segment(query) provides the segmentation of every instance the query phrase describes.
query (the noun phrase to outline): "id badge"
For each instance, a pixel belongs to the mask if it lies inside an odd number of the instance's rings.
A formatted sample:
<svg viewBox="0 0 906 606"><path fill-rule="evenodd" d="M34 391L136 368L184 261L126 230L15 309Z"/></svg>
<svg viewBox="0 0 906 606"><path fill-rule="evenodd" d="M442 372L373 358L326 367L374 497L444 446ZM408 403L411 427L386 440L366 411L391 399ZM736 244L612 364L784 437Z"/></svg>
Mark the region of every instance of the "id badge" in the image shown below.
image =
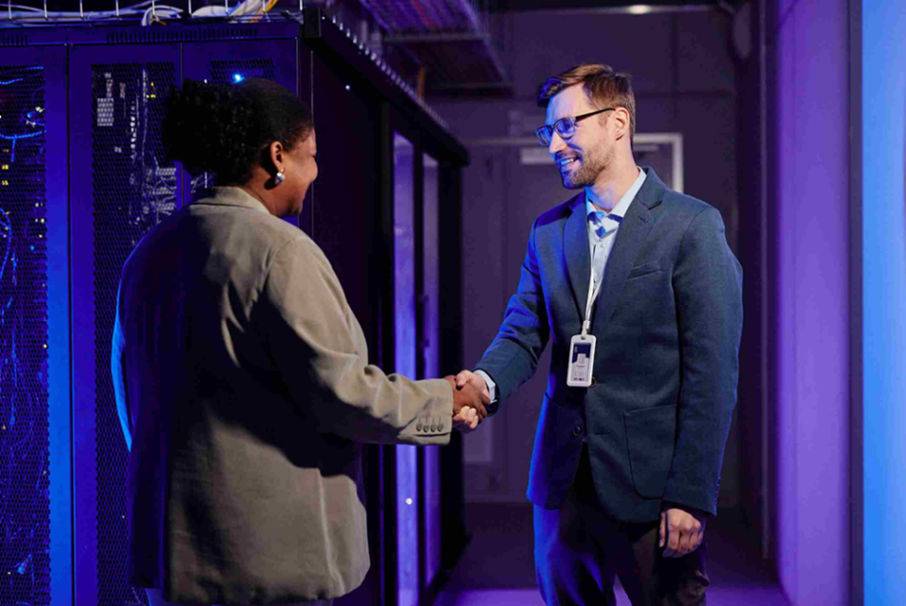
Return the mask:
<svg viewBox="0 0 906 606"><path fill-rule="evenodd" d="M571 340L567 378L567 385L573 387L590 387L592 383L592 375L595 351L596 337L593 335L580 335L573 336Z"/></svg>

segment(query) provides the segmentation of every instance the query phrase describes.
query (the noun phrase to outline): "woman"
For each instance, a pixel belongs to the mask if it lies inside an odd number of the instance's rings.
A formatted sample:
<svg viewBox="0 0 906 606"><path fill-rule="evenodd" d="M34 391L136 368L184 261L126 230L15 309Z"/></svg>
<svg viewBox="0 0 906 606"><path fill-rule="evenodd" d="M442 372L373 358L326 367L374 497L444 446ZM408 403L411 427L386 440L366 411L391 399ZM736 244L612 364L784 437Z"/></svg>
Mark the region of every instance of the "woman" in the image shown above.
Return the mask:
<svg viewBox="0 0 906 606"><path fill-rule="evenodd" d="M219 186L212 197L196 201L148 233L133 251L122 271L112 355L112 368L120 418L130 453L128 485L133 582L148 589L152 603L318 603L348 593L360 584L368 568L364 506L356 490L358 442L440 444L447 442L454 421L465 427L475 427L487 401L475 391L456 391L452 379L413 381L368 365L365 338L327 259L311 238L278 217L300 211L307 189L317 176L316 139L310 112L296 97L272 81L248 80L238 87L189 82L172 96L162 130L167 152L191 173L212 172Z"/></svg>

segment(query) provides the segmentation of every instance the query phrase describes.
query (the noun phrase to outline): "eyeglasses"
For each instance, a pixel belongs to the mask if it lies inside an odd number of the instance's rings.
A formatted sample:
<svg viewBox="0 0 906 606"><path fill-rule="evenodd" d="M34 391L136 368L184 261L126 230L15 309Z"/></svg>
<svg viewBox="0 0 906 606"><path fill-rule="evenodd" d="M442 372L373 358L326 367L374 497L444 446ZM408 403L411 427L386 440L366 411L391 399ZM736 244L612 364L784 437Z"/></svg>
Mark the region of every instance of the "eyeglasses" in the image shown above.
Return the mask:
<svg viewBox="0 0 906 606"><path fill-rule="evenodd" d="M563 139L570 139L575 133L577 125L580 121L603 112L616 110L616 107L609 107L572 117L563 117L556 121L551 125L544 125L536 129L535 133L538 138L540 143L545 147L549 146L555 130Z"/></svg>

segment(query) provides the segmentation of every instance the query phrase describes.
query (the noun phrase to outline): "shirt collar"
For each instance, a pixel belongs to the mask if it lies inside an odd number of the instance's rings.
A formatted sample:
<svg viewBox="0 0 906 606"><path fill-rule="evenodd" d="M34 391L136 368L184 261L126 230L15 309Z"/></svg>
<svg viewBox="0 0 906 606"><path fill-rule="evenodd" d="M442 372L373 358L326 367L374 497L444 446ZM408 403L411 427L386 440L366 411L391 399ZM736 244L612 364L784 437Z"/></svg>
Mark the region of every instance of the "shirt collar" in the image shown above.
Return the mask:
<svg viewBox="0 0 906 606"><path fill-rule="evenodd" d="M609 215L615 215L621 218L624 217L629 207L643 185L647 176L646 172L639 168L639 174L637 178L616 204ZM586 216L590 213L599 211L586 195Z"/></svg>

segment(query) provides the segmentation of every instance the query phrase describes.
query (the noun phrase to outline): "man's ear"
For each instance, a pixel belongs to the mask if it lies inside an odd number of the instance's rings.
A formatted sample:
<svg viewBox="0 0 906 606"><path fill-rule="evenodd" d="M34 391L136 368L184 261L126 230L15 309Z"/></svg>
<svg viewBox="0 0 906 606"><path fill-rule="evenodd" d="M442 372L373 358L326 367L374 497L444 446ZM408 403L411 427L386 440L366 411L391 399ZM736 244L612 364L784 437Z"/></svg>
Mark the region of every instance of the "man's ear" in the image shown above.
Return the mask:
<svg viewBox="0 0 906 606"><path fill-rule="evenodd" d="M623 107L617 107L614 111L614 120L618 130L617 140L622 139L630 134L631 128L631 117L628 110Z"/></svg>

